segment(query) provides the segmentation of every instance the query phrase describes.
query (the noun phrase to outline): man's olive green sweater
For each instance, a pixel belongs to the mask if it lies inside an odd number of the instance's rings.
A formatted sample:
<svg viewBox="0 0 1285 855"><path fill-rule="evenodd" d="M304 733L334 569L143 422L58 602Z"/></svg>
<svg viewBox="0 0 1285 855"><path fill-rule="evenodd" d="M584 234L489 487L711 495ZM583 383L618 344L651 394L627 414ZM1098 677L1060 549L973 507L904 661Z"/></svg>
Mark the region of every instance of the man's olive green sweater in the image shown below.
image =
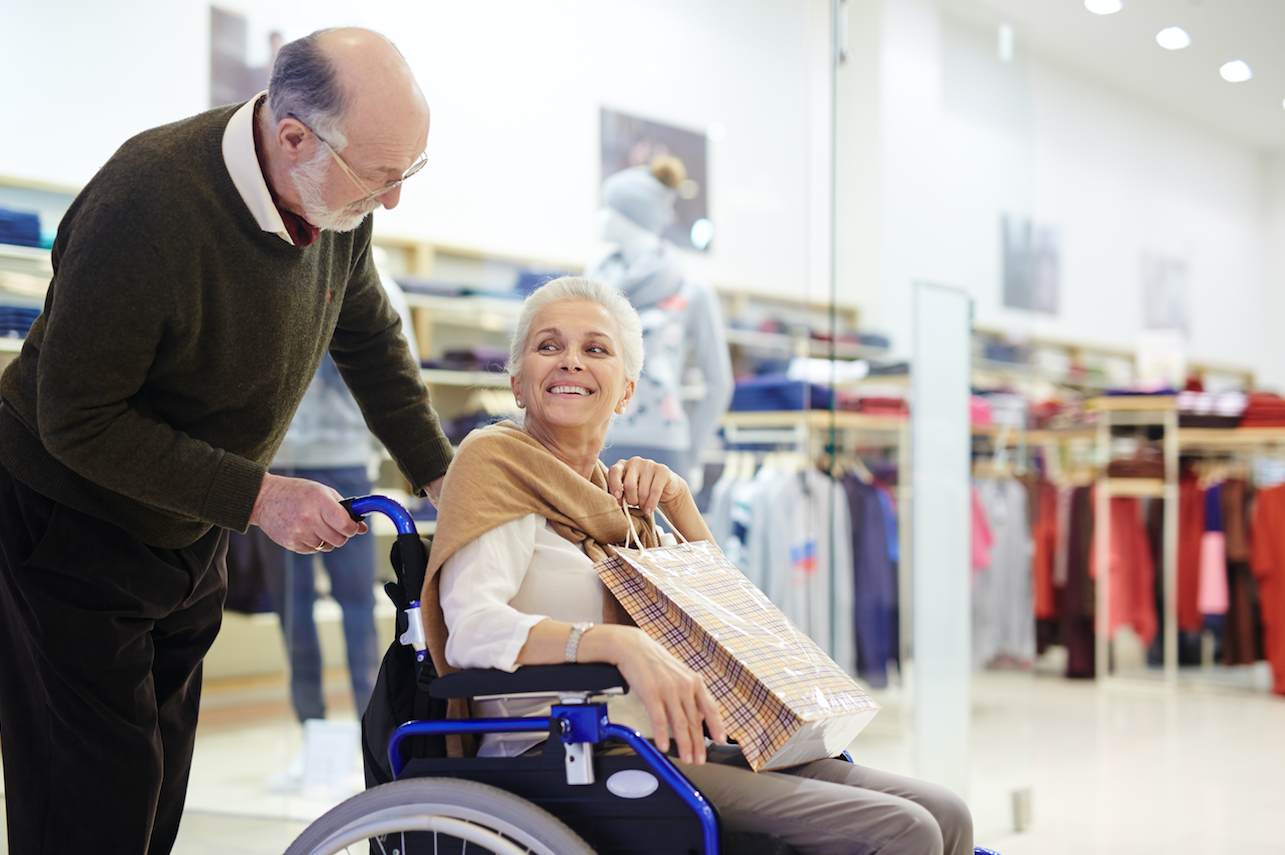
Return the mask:
<svg viewBox="0 0 1285 855"><path fill-rule="evenodd" d="M265 473L328 346L374 433L383 442L416 489L444 474L452 454L370 259L371 219L351 233L323 232L314 244L299 248L260 228L229 177L220 146L232 106L142 133L124 144L77 197L60 225L52 254L54 273L43 310L18 356L0 378L0 463L25 485L63 504L114 523L153 547L176 548L191 544L215 525L244 532Z"/></svg>

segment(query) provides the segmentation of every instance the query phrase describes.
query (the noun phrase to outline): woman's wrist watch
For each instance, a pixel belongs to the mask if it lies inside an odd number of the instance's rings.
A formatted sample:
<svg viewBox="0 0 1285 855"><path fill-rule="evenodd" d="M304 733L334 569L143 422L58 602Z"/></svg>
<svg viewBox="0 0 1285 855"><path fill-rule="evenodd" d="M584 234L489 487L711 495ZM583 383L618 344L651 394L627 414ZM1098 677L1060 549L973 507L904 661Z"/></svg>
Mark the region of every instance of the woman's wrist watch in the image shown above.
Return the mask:
<svg viewBox="0 0 1285 855"><path fill-rule="evenodd" d="M565 651L565 663L576 663L579 644L584 633L595 624L589 622L578 622L573 624L567 643Z"/></svg>

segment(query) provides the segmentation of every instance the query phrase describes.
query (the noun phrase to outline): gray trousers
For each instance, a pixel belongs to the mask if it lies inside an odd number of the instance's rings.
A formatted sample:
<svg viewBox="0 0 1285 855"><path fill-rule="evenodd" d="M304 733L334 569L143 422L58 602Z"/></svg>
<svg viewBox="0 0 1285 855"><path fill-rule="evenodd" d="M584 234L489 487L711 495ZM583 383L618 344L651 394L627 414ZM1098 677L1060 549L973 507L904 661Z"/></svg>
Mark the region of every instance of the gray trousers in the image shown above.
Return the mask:
<svg viewBox="0 0 1285 855"><path fill-rule="evenodd" d="M899 776L839 760L822 760L778 772L752 772L736 746L708 745L708 762L700 767L674 762L718 809L726 829L774 834L804 855L973 855L972 816L963 800L944 787L916 779Z"/></svg>

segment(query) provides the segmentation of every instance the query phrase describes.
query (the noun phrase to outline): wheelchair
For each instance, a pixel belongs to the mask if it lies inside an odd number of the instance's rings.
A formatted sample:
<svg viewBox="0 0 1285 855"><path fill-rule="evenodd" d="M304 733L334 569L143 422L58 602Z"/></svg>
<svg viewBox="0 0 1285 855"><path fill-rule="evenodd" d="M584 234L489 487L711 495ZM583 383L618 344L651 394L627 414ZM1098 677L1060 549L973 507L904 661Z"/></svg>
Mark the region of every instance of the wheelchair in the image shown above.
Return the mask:
<svg viewBox="0 0 1285 855"><path fill-rule="evenodd" d="M512 673L493 670L466 670L442 677L434 676L420 619L418 597L428 557L409 514L391 498L368 496L344 501L355 520L377 511L392 519L399 535L391 557L398 581L385 587L399 607L398 639L385 658L412 653L417 666L415 719L394 728L387 741L387 764L372 756L369 714L362 721L368 785L378 784L336 806L307 827L287 850L285 855L328 855L369 851L375 855L447 855L488 852L503 855L794 855L796 851L770 835L729 833L721 829L717 810L651 742L632 729L609 722L605 697L629 690L616 667L600 664L526 666ZM444 718L446 700L523 693L557 695L548 717L456 720ZM548 733L542 749L515 758L447 757L446 736L499 732ZM384 777L371 763L392 772Z"/></svg>

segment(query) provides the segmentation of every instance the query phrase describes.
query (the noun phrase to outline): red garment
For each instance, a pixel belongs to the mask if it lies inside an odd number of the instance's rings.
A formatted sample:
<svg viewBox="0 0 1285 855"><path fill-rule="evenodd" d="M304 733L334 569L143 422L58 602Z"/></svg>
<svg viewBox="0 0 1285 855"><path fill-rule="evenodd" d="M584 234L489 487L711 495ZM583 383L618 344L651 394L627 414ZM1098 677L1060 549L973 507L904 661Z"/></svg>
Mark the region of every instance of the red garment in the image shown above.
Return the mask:
<svg viewBox="0 0 1285 855"><path fill-rule="evenodd" d="M1182 477L1179 487L1178 559L1177 601L1178 626L1181 631L1198 632L1203 628L1204 619L1199 607L1199 588L1202 545L1206 528L1205 513L1206 501L1205 490L1201 489L1197 478L1193 475Z"/></svg>
<svg viewBox="0 0 1285 855"><path fill-rule="evenodd" d="M1252 572L1258 582L1260 607L1264 631L1263 646L1265 654L1274 671L1274 693L1285 695L1285 485L1262 490L1257 494L1250 531L1250 563Z"/></svg>
<svg viewBox="0 0 1285 855"><path fill-rule="evenodd" d="M1034 549L1032 562L1035 615L1037 619L1056 619L1058 615L1054 577L1054 565L1058 539L1057 512L1057 488L1046 480L1036 484L1036 502L1037 512L1033 516L1032 534Z"/></svg>
<svg viewBox="0 0 1285 855"><path fill-rule="evenodd" d="M1113 637L1120 626L1129 624L1145 645L1150 645L1159 627L1154 598L1155 568L1149 540L1139 512L1138 500L1133 497L1111 497L1110 548L1109 634ZM1096 549L1090 556L1090 574L1096 579Z"/></svg>

